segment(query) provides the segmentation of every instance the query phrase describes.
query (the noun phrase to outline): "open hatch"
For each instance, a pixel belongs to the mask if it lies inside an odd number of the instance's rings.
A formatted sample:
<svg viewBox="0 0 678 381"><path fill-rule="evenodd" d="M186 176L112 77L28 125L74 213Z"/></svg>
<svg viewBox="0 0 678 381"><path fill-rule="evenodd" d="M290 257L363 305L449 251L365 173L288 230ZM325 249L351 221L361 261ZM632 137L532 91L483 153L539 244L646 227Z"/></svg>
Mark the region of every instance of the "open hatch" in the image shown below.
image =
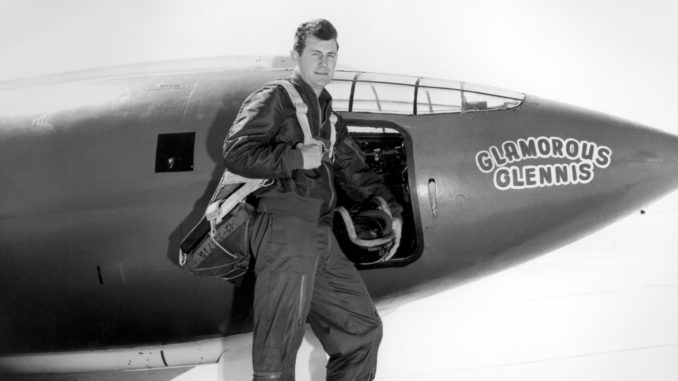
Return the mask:
<svg viewBox="0 0 678 381"><path fill-rule="evenodd" d="M417 225L415 211L419 209L412 203L410 188L412 175L409 170L411 161L411 145L406 137L395 124L388 122L361 121L346 119L350 135L360 148L365 156L367 164L378 174L399 203L403 206L403 227L402 236L398 250L390 259L384 260L377 255L364 250L356 250L342 229L335 229L335 233L344 253L360 268L374 268L406 265L415 260L421 253L422 240L421 229ZM353 203L350 199L339 190L339 204L349 209ZM334 216L336 226L338 216Z"/></svg>

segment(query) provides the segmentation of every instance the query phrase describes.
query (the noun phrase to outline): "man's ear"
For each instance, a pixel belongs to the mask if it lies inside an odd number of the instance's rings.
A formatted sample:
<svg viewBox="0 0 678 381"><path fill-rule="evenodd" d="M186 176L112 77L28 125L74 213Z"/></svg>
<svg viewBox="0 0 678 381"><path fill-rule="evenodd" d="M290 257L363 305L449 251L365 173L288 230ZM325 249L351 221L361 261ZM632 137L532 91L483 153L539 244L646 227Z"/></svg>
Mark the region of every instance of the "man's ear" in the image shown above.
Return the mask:
<svg viewBox="0 0 678 381"><path fill-rule="evenodd" d="M296 66L297 65L298 65L300 57L298 52L297 51L293 49L290 53L290 57Z"/></svg>

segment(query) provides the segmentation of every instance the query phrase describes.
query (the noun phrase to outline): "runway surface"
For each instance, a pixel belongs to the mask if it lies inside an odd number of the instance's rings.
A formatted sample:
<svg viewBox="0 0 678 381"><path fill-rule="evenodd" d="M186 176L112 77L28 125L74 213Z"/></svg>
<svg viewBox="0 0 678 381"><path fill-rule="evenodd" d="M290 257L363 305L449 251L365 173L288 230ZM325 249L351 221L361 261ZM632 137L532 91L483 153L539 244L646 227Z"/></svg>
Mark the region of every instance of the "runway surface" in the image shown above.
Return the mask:
<svg viewBox="0 0 678 381"><path fill-rule="evenodd" d="M590 236L527 263L430 297L407 304L384 314L385 335L380 354L377 380L390 381L412 380L427 381L565 380L592 381L606 380L625 381L672 381L678 377L678 227L678 192ZM297 368L298 380L324 381L323 356L315 345L309 345L308 336L300 352ZM193 369L174 380L179 381L207 379L218 371L215 365ZM247 380L248 375L233 375L228 380Z"/></svg>
<svg viewBox="0 0 678 381"><path fill-rule="evenodd" d="M494 380L676 380L678 375L678 203L677 193L593 235L525 264L403 307L386 317L386 329L378 380L446 380L469 381Z"/></svg>
<svg viewBox="0 0 678 381"><path fill-rule="evenodd" d="M559 380L672 381L678 378L678 223L678 191L643 210L581 240L524 264L429 297L383 312L385 334L379 357L378 381L434 381L445 380L466 381ZM148 372L127 372L95 375L97 380L172 380L177 381L218 380L218 364L185 369L171 369ZM308 332L297 362L297 380L325 380L325 356L316 340ZM251 380L249 347L228 361L227 380ZM94 375L12 378L18 380L85 380Z"/></svg>

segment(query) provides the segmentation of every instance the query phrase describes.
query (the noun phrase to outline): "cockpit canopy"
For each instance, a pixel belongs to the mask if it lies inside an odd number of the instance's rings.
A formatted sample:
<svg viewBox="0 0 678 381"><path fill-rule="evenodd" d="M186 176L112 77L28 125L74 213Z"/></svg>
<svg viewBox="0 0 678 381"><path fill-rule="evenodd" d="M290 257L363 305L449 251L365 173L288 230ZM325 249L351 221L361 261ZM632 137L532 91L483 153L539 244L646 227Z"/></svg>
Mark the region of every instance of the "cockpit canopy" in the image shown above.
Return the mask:
<svg viewBox="0 0 678 381"><path fill-rule="evenodd" d="M336 70L333 81L326 87L333 97L333 108L337 111L384 113L416 115L497 110L517 107L525 100L525 94L479 85L455 81L396 75L344 71Z"/></svg>

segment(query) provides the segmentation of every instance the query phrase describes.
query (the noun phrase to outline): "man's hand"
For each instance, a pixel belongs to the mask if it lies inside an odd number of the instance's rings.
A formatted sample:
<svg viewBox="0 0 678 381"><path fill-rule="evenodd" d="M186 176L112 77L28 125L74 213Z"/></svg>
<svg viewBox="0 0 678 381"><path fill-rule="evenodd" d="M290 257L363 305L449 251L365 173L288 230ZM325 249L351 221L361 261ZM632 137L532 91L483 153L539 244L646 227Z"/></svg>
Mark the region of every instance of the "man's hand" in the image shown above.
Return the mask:
<svg viewBox="0 0 678 381"><path fill-rule="evenodd" d="M399 247L402 235L402 228L403 222L401 216L393 219L392 225L392 229L394 233L395 238L394 239L394 245L390 250L387 256L383 257L381 261L388 261L394 256L397 251Z"/></svg>
<svg viewBox="0 0 678 381"><path fill-rule="evenodd" d="M305 170L314 169L320 167L323 155L322 151L322 147L320 142L315 142L308 144L298 143L296 147L297 150L301 151L303 159L303 169Z"/></svg>

